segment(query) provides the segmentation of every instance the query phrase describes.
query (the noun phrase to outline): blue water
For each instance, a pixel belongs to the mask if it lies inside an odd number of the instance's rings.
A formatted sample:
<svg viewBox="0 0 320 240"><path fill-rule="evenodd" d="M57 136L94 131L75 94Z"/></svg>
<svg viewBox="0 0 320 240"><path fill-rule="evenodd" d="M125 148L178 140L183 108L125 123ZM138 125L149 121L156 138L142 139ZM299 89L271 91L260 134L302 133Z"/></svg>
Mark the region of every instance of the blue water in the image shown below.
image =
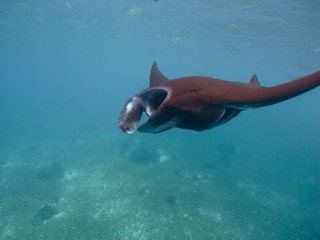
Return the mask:
<svg viewBox="0 0 320 240"><path fill-rule="evenodd" d="M65 239L108 239L115 240L176 239L219 240L320 239L320 163L320 117L319 88L274 106L242 112L239 116L223 126L204 132L198 132L176 129L156 135L137 133L128 136L117 128L117 119L126 100L148 86L150 66L156 60L160 69L170 79L192 75L206 76L246 83L255 72L263 86L274 86L320 70L320 3L315 0L306 1L274 0L267 1L167 0L75 0L69 1L19 0L0 0L0 239Z"/></svg>

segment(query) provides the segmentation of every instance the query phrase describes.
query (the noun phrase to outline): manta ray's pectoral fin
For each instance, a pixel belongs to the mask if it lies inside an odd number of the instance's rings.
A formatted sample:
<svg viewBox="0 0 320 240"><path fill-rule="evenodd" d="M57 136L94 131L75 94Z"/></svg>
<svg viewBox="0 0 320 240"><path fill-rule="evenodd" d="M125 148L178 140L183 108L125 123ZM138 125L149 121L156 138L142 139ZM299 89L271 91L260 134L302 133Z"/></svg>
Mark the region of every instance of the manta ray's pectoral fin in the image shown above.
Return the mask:
<svg viewBox="0 0 320 240"><path fill-rule="evenodd" d="M157 66L157 64L155 61L152 65L150 75L150 87L154 86L154 85L162 83L169 80L169 79L164 76L159 70Z"/></svg>

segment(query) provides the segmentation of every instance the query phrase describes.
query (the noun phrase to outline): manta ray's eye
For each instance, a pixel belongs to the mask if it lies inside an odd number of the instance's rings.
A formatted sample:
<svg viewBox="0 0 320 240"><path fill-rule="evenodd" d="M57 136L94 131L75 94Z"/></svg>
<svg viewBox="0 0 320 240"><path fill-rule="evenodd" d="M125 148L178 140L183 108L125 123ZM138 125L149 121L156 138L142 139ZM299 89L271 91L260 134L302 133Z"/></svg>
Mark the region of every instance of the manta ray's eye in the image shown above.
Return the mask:
<svg viewBox="0 0 320 240"><path fill-rule="evenodd" d="M141 97L146 104L150 107L152 111L155 111L162 103L166 97L167 95L167 91L162 89L155 89L142 93L140 97Z"/></svg>

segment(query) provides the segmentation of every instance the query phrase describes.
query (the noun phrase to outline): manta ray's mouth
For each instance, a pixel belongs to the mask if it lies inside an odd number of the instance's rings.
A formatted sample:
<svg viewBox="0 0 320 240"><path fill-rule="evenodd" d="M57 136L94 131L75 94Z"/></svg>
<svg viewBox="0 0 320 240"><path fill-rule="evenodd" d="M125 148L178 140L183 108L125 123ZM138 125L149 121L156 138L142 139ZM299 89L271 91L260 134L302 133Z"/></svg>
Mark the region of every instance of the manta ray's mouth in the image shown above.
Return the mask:
<svg viewBox="0 0 320 240"><path fill-rule="evenodd" d="M162 89L153 89L151 90L145 91L141 93L136 95L128 100L121 113L118 124L121 130L127 133L134 133L136 130L139 122L144 111L151 118L166 98L168 94L166 90Z"/></svg>

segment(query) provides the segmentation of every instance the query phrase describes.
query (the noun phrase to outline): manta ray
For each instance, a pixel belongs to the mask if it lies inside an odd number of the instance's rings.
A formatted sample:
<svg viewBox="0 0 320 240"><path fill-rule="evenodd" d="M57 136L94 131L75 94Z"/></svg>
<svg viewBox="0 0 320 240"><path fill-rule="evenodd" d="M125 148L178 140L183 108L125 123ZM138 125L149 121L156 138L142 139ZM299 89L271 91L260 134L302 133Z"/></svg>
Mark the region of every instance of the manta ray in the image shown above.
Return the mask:
<svg viewBox="0 0 320 240"><path fill-rule="evenodd" d="M170 80L161 73L158 68L155 61L151 67L150 82L150 87L143 90L132 97L127 101L120 115L118 123L120 129L124 132L130 134L136 131L155 134L163 132L175 127L178 128L200 131L210 129L221 125L231 120L244 110L252 108L257 108L272 105L289 99L304 93L320 85L320 71L311 74L301 78L279 85L271 87L262 87L255 73L251 78L250 83L243 83L212 78L195 76L185 77ZM140 120L144 111L150 117L146 122L138 126Z"/></svg>

